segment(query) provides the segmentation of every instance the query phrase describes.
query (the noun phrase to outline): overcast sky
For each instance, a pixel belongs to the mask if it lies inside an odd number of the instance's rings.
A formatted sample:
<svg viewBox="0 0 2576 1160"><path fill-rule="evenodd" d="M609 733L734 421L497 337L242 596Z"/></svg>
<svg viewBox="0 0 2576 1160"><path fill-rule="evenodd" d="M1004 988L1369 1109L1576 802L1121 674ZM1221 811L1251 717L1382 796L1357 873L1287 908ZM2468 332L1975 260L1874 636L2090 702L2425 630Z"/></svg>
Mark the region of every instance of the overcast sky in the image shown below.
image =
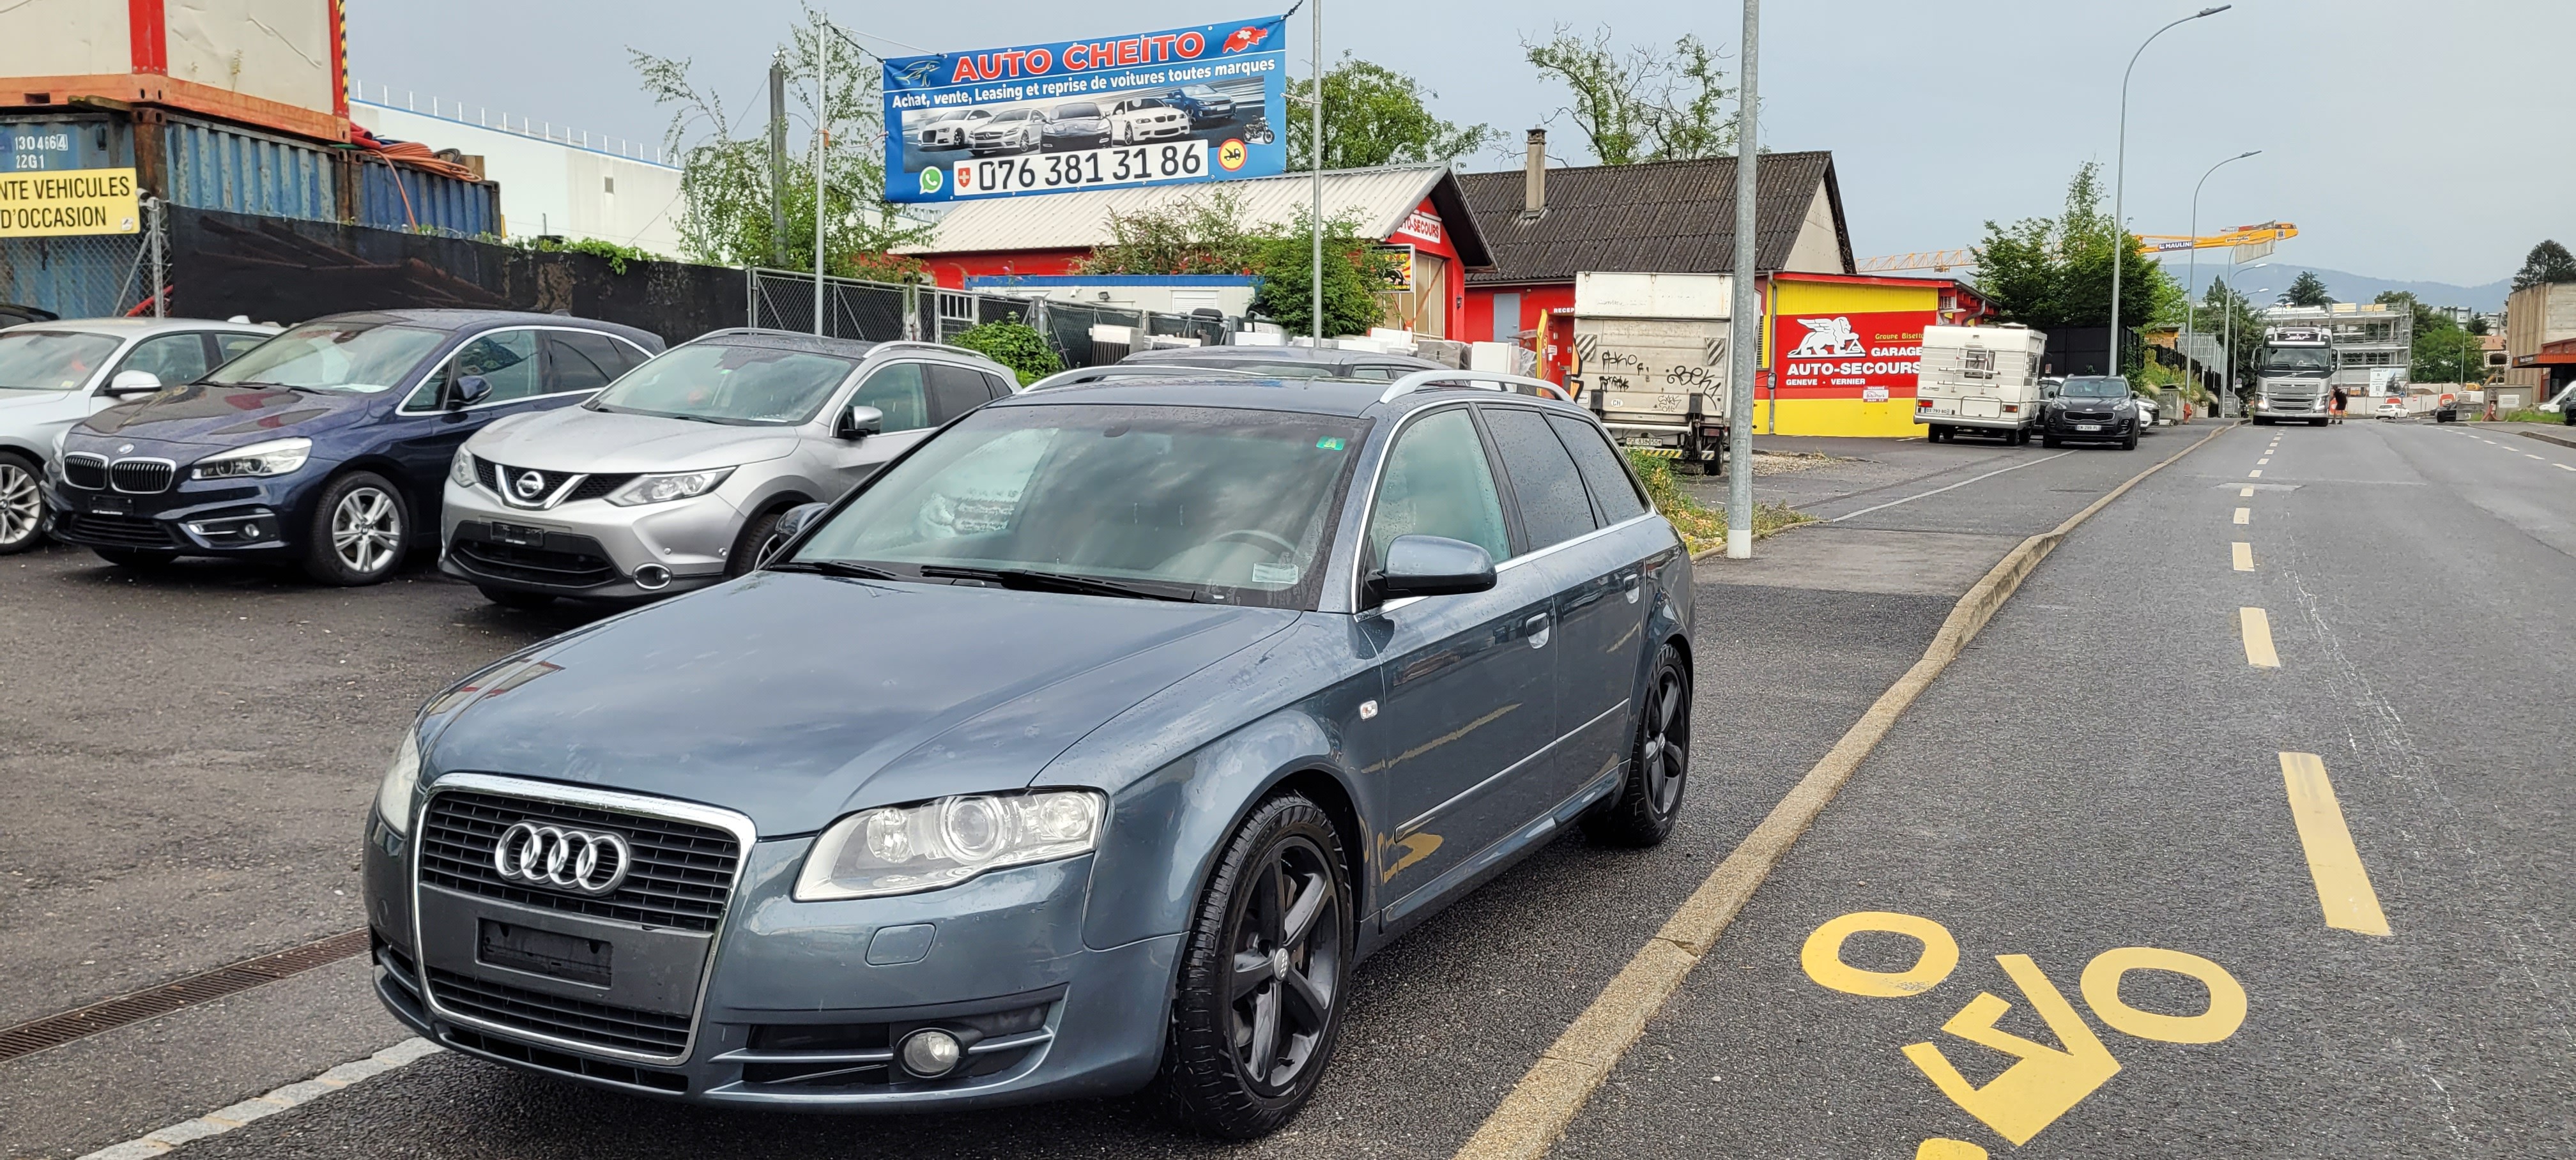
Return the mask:
<svg viewBox="0 0 2576 1160"><path fill-rule="evenodd" d="M2388 278L2479 284L2510 275L2534 241L2553 236L2576 245L2576 115L2565 55L2576 42L2576 3L2568 0L2240 0L2232 10L2167 31L2139 63L2130 99L2127 214L2138 233L2186 233L2193 185L2210 163L2250 148L2265 151L2210 178L2199 202L2202 229L2281 218L2301 228L2280 259ZM1996 0L1958 5L1895 0L1774 3L1766 6L1761 75L1767 147L1834 151L1856 257L1956 247L1978 241L1984 221L2055 212L2068 177L2085 160L2112 161L2121 66L2157 26L2198 9L2193 0ZM692 59L698 77L740 107L761 101L769 53L799 16L795 0L448 0L426 5L351 5L348 18L352 72L364 86L437 97L620 137L656 141L669 118L638 91L626 48ZM1347 51L1415 76L1437 91L1440 116L1505 129L1516 152L1520 130L1553 119L1552 149L1565 164L1589 162L1556 89L1536 80L1519 47L1567 18L1569 6L1532 0L1421 0L1395 4L1324 0L1327 60ZM823 8L845 27L881 38L885 52L1001 47L1215 22L1279 11L1285 5L1235 0L1219 5L1133 0L1111 5L1006 0L889 4L827 0ZM1668 44L1686 31L1722 48L1733 71L1742 26L1736 4L1632 0L1571 10L1608 14L1618 41ZM1293 56L1305 59L1306 13L1292 23ZM1515 164L1495 155L1471 168Z"/></svg>

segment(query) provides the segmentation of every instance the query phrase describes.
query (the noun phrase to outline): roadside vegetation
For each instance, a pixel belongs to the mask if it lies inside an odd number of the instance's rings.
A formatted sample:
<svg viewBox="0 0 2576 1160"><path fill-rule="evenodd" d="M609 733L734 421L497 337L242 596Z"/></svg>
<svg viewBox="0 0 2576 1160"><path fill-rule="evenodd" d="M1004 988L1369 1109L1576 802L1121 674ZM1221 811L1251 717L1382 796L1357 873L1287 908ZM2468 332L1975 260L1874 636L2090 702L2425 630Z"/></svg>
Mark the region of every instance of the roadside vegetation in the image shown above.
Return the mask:
<svg viewBox="0 0 2576 1160"><path fill-rule="evenodd" d="M1629 459L1654 504L1682 536L1687 550L1694 556L1725 546L1727 519L1724 509L1703 504L1682 487L1669 459L1630 450ZM1757 502L1753 514L1753 535L1756 541L1792 526L1815 521L1813 517L1782 504Z"/></svg>
<svg viewBox="0 0 2576 1160"><path fill-rule="evenodd" d="M1004 320L982 324L951 336L949 344L979 352L1013 370L1022 387L1065 369L1061 360L1040 332L1024 323L1014 314Z"/></svg>

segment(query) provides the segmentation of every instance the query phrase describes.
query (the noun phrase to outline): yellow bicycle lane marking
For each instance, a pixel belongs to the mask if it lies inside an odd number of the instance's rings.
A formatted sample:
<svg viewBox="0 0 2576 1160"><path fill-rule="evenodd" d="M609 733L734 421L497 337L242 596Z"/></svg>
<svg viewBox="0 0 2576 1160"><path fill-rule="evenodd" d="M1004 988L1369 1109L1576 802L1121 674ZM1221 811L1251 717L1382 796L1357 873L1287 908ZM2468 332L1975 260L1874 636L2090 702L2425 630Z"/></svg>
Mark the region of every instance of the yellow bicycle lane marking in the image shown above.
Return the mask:
<svg viewBox="0 0 2576 1160"><path fill-rule="evenodd" d="M2232 544L2233 567L2235 571L2249 572L2254 570L2254 562L2250 543L2239 541Z"/></svg>
<svg viewBox="0 0 2576 1160"><path fill-rule="evenodd" d="M1982 991L1940 1026L1941 1033L2014 1057L2016 1062L1982 1086L1970 1083L1934 1040L1907 1044L1899 1050L1945 1097L2016 1146L2026 1143L2114 1077L2122 1067L2085 1018L2028 955L2001 954L1996 961L2058 1043L2053 1047L2002 1030L1996 1025L2011 1009L2010 1001ZM2224 968L2206 958L2161 948L2121 946L2096 954L2080 974L2079 993L2098 1021L2124 1035L2168 1043L2203 1044L2223 1041L2240 1029L2249 1008L2245 990ZM1959 949L1947 929L1931 919L1901 913L1870 911L1842 915L1815 928L1800 950L1801 965L1811 980L1828 989L1871 998L1905 998L1938 987L1956 965ZM2140 1010L2121 999L2122 980L2137 971L2160 971L2194 978L2208 993L2208 1006L2197 1015L2176 1016ZM1852 935L1867 931L1895 934L1915 940L1922 948L1915 965L1899 973L1854 968L1841 959L1841 948ZM1938 1137L1922 1141L1917 1159L1960 1160L1988 1155L1975 1143Z"/></svg>
<svg viewBox="0 0 2576 1160"><path fill-rule="evenodd" d="M2246 525L2250 523L2250 508L2242 507L2235 509L2233 522L2238 525Z"/></svg>
<svg viewBox="0 0 2576 1160"><path fill-rule="evenodd" d="M2240 627L2248 665L2263 668L2279 668L2281 663L2275 648L2266 610L2254 607L2241 607L2240 612Z"/></svg>
<svg viewBox="0 0 2576 1160"><path fill-rule="evenodd" d="M2279 755L2290 807L2328 927L2377 936L2390 936L2391 930L2347 826L2321 759L2315 754L2283 752Z"/></svg>

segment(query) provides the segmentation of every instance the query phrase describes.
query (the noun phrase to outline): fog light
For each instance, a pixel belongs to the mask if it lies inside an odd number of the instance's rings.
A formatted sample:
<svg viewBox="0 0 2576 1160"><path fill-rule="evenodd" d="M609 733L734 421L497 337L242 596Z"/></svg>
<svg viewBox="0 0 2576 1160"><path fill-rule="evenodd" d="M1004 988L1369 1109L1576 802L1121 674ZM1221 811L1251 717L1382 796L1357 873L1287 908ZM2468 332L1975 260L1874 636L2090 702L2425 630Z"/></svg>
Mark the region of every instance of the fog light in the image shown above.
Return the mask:
<svg viewBox="0 0 2576 1160"><path fill-rule="evenodd" d="M962 1057L963 1046L953 1034L937 1028L925 1028L909 1034L901 1043L898 1053L900 1062L905 1071L919 1078L936 1079L953 1071Z"/></svg>

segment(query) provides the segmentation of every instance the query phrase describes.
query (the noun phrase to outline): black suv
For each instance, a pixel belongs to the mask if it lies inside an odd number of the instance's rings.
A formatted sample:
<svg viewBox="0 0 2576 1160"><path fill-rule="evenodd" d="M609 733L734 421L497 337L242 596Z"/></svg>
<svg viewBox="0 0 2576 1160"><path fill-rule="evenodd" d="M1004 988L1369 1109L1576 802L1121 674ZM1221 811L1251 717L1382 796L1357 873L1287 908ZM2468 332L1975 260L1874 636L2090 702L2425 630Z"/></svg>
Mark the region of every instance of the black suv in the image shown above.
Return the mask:
<svg viewBox="0 0 2576 1160"><path fill-rule="evenodd" d="M2044 447L2056 448L2069 441L2118 442L2125 450L2137 447L2143 419L2126 379L2121 376L2075 376L2067 378L2044 404L2040 426Z"/></svg>

